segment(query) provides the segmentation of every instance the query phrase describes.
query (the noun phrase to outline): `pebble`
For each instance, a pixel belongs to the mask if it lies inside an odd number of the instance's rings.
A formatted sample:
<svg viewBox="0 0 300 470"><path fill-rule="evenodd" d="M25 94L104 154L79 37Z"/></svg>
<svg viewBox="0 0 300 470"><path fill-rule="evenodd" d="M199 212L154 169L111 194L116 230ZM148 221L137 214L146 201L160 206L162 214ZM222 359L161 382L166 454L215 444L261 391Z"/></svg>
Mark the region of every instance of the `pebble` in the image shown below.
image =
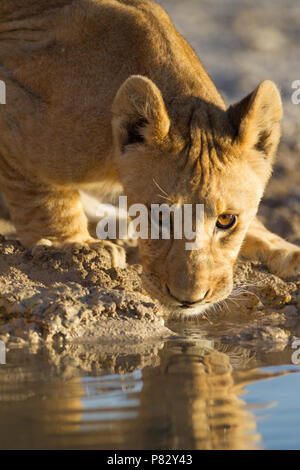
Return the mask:
<svg viewBox="0 0 300 470"><path fill-rule="evenodd" d="M289 316L294 316L299 315L299 312L296 306L294 305L289 305L284 308L284 313Z"/></svg>

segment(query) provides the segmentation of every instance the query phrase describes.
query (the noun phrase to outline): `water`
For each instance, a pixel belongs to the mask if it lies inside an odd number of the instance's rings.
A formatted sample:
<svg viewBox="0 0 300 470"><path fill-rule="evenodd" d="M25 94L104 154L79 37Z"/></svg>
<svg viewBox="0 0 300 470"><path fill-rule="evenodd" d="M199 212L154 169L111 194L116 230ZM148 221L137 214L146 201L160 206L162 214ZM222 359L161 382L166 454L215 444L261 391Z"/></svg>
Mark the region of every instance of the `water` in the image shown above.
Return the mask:
<svg viewBox="0 0 300 470"><path fill-rule="evenodd" d="M224 344L212 326L209 338L196 326L177 327L182 337L153 345L142 345L127 351L106 350L96 345L84 345L63 350L46 350L38 354L24 350L8 352L6 365L0 365L0 449L32 448L159 449L300 449L300 443L300 367L292 365L293 350L287 347L282 350L266 350L255 346L246 348L236 344ZM160 0L181 32L192 44L228 103L240 99L254 89L262 79L273 78L283 91L285 113L283 138L298 148L299 107L293 105L291 99L291 82L299 76L299 3L292 0L286 2L238 0L223 1L193 0ZM282 205L284 179L279 194L271 192L272 211L276 201L281 209L282 227L273 227L295 238L298 232L290 233L296 226L296 206L286 215L287 206ZM281 168L294 180L295 166L284 151L281 158ZM270 211L266 222L278 223L278 216ZM300 337L299 321L293 332Z"/></svg>
<svg viewBox="0 0 300 470"><path fill-rule="evenodd" d="M282 351L259 351L234 345L228 345L204 336L196 325L174 326L182 336L158 344L145 346L141 353L136 346L131 352L105 351L98 345L81 345L67 351L48 350L38 354L32 352L16 351L8 352L6 365L0 365L0 449L24 448L29 449L207 449L300 449L300 405L299 401L300 367L291 364L292 349L286 348Z"/></svg>

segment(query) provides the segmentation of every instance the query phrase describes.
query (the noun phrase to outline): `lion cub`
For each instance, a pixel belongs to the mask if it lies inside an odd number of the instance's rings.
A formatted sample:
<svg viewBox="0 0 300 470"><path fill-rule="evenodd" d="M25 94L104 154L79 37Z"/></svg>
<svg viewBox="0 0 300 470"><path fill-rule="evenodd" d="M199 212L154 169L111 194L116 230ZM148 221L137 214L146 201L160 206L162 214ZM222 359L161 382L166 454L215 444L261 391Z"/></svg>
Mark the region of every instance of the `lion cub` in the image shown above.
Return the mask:
<svg viewBox="0 0 300 470"><path fill-rule="evenodd" d="M124 250L110 242L90 239L78 189L90 183L97 183L105 191L122 187L129 204L140 203L148 206L162 202L159 186L170 204L204 204L204 235L201 250L185 250L185 239L154 240L141 238L139 246L143 267L145 285L149 292L173 311L188 314L200 313L230 294L233 284L233 266L239 253L250 259L263 261L272 272L284 277L300 275L300 250L267 230L255 217L264 189L269 178L280 135L282 108L279 92L271 81L264 81L242 101L226 109L223 100L191 47L176 30L164 10L149 0L11 0L0 4L0 78L6 85L6 104L0 106L0 185L21 242L30 248L37 244L102 243L110 250L114 265L124 264Z"/></svg>

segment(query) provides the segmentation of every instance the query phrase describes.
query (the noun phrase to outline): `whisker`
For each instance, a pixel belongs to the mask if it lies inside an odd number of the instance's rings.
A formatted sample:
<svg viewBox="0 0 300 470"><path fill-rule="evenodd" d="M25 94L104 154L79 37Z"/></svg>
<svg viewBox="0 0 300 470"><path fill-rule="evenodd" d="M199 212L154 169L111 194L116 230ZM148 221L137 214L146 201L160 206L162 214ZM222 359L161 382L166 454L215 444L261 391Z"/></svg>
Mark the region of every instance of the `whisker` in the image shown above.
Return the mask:
<svg viewBox="0 0 300 470"><path fill-rule="evenodd" d="M162 191L163 194L169 198L169 196L166 191L163 190L157 182L156 182L154 178L153 177L153 181L154 183L160 191Z"/></svg>
<svg viewBox="0 0 300 470"><path fill-rule="evenodd" d="M157 194L157 196L162 198L170 202L171 202L170 198L160 194Z"/></svg>
<svg viewBox="0 0 300 470"><path fill-rule="evenodd" d="M251 295L255 297L259 300L260 300L259 296L252 291L247 289L234 289L231 294L230 297L236 297L238 295L242 294L247 295Z"/></svg>

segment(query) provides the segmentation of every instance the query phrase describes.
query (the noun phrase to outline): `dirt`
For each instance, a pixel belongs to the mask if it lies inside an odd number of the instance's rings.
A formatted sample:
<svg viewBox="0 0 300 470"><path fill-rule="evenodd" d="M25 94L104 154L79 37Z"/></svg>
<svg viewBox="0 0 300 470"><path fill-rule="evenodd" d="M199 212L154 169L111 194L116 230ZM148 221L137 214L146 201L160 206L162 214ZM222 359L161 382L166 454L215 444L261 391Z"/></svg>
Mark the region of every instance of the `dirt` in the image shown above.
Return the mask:
<svg viewBox="0 0 300 470"><path fill-rule="evenodd" d="M51 350L64 350L67 343L77 344L81 343L90 344L101 343L102 349L125 348L139 344L147 349L149 342L159 341L173 334L165 325L165 321L160 312L159 305L143 290L140 277L141 273L141 265L130 265L125 269L111 268L109 253L102 249L97 250L84 247L58 250L52 247L41 246L31 250L23 248L17 240L8 240L3 235L0 239L0 339L10 348L19 348L28 345L36 349L45 345ZM225 318L236 323L231 329L229 334L223 334L222 338L223 342L232 341L245 344L261 343L270 347L280 347L289 343L293 337L282 329L289 322L298 317L300 304L297 294L297 285L292 282L284 282L276 276L269 274L260 264L248 263L238 263L236 268L235 281L236 286L231 297L222 304L216 307L199 322L203 324L208 332Z"/></svg>
<svg viewBox="0 0 300 470"><path fill-rule="evenodd" d="M32 250L24 249L17 240L6 240L3 236L0 241L0 309L0 339L10 347L19 346L29 343L40 345L44 343L62 345L67 341L84 338L85 342L98 339L102 345L117 343L119 347L123 344L140 343L154 338L159 339L172 334L164 325L164 321L155 302L143 291L140 279L141 267L137 265L130 266L126 269L111 268L109 253L103 249L96 250L82 247L62 250L41 246Z"/></svg>
<svg viewBox="0 0 300 470"><path fill-rule="evenodd" d="M6 236L0 239L0 338L10 348L21 348L28 344L33 350L46 345L50 352L67 348L69 361L76 344L77 353L72 355L74 360L82 360L83 343L101 344L103 349L136 351L137 347L146 352L151 350L152 344L172 335L177 326L166 327L158 306L142 288L140 278L141 266L132 264L123 270L111 268L108 254L104 250L96 251L85 248L65 251L43 246L33 251L23 249L14 238L14 230L8 219L6 209L1 208L0 232ZM267 189L259 214L268 227L292 242L300 244L300 173L298 164L300 147L300 107L291 103L292 81L300 78L297 74L300 59L299 6L292 0L283 3L278 1L255 2L248 0L181 1L177 0L161 0L179 30L192 44L211 76L229 104L246 95L263 79L272 78L281 88L284 108L283 133L273 177ZM230 298L196 323L207 335L225 343L278 351L283 349L299 335L300 304L299 283L286 282L271 274L261 265L250 263L239 263L236 269L235 290ZM136 249L128 248L129 257L136 258Z"/></svg>

